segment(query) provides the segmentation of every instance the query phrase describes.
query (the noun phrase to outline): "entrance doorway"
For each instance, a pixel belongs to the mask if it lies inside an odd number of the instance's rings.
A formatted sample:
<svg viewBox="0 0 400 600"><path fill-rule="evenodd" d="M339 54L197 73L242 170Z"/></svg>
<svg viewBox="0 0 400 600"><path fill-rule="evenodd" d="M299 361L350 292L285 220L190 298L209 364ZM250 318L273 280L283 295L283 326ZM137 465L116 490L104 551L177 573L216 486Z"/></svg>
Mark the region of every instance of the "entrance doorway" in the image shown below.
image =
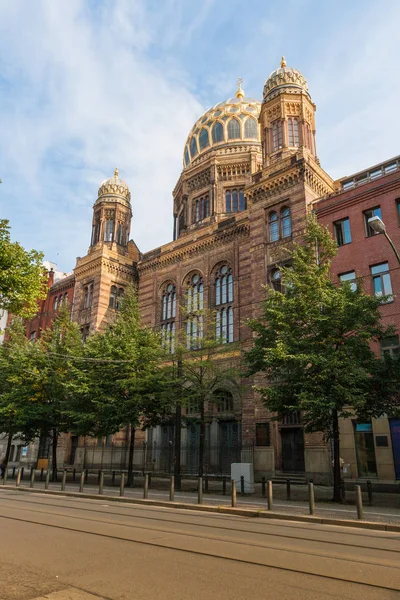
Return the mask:
<svg viewBox="0 0 400 600"><path fill-rule="evenodd" d="M302 428L296 427L298 428L282 428L280 432L281 433L282 447L282 469L284 472L299 473L305 471L304 452L304 437Z"/></svg>

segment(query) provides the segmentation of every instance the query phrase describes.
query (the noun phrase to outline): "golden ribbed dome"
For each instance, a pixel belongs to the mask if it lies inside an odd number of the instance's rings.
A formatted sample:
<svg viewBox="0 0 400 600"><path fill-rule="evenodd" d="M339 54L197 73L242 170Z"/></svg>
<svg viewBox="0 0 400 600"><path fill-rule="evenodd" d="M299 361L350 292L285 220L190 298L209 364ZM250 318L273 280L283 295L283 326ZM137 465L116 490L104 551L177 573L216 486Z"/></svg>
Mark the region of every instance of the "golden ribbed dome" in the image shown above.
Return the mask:
<svg viewBox="0 0 400 600"><path fill-rule="evenodd" d="M118 168L115 168L114 176L104 181L101 185L98 191L98 198L95 204L99 203L101 201L105 201L112 202L114 197L116 201L121 202L126 205L130 207L130 203L131 195L128 186L124 181L119 178Z"/></svg>
<svg viewBox="0 0 400 600"><path fill-rule="evenodd" d="M217 104L204 113L195 123L187 139L184 150L184 168L188 167L194 160L212 149L226 148L228 146L260 144L260 134L258 122L261 106L260 102L252 98L246 97L241 85L243 80L239 78L236 96Z"/></svg>
<svg viewBox="0 0 400 600"><path fill-rule="evenodd" d="M297 70L292 67L287 67L286 62L284 57L282 57L280 68L273 71L266 81L263 93L263 102L270 100L272 96L282 91L289 92L298 92L299 89L304 90L308 95L308 89L307 82L303 75Z"/></svg>

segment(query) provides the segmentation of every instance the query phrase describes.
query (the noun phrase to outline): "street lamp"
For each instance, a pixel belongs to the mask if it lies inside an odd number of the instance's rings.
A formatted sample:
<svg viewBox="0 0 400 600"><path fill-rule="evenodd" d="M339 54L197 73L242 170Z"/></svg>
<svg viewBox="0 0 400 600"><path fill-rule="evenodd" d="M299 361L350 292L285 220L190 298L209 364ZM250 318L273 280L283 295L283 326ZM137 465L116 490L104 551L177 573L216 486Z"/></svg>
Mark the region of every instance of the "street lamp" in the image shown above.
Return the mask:
<svg viewBox="0 0 400 600"><path fill-rule="evenodd" d="M374 216L368 219L368 224L371 228L376 234L383 233L390 244L400 265L400 257L398 252L396 248L391 239L387 233L385 224L384 223L379 216Z"/></svg>

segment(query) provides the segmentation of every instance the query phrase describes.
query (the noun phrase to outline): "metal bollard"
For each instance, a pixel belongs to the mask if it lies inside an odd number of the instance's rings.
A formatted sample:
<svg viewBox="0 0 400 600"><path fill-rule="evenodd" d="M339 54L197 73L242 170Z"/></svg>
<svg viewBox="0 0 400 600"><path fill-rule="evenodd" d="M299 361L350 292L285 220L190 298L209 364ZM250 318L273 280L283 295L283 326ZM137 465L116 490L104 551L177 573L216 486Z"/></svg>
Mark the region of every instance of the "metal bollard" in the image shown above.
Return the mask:
<svg viewBox="0 0 400 600"><path fill-rule="evenodd" d="M152 477L150 472L148 475L148 486L151 490L152 481Z"/></svg>
<svg viewBox="0 0 400 600"><path fill-rule="evenodd" d="M125 480L125 476L122 472L121 474L120 487L120 495L121 497L124 496Z"/></svg>
<svg viewBox="0 0 400 600"><path fill-rule="evenodd" d="M362 493L360 484L355 486L356 494L357 518L359 520L363 520L364 516L363 512L363 508Z"/></svg>
<svg viewBox="0 0 400 600"><path fill-rule="evenodd" d="M273 508L273 489L272 480L268 480L267 489L267 502L268 510L272 510Z"/></svg>
<svg viewBox="0 0 400 600"><path fill-rule="evenodd" d="M222 480L222 494L225 495L226 495L226 489L227 479L225 475Z"/></svg>
<svg viewBox="0 0 400 600"><path fill-rule="evenodd" d="M62 477L61 487L61 491L65 491L66 487L67 471L68 470L64 469Z"/></svg>
<svg viewBox="0 0 400 600"><path fill-rule="evenodd" d="M240 478L240 484L241 494L243 497L244 493L244 477L243 474Z"/></svg>
<svg viewBox="0 0 400 600"><path fill-rule="evenodd" d="M86 468L85 477L86 482L88 482L88 480L89 470L87 469Z"/></svg>
<svg viewBox="0 0 400 600"><path fill-rule="evenodd" d="M45 486L45 490L47 490L49 489L50 475L50 469L48 468L46 472Z"/></svg>
<svg viewBox="0 0 400 600"><path fill-rule="evenodd" d="M204 489L205 493L208 493L209 491L209 482L208 475L206 475L204 481Z"/></svg>
<svg viewBox="0 0 400 600"><path fill-rule="evenodd" d="M198 479L198 504L202 504L203 502L203 479L204 478L200 477Z"/></svg>
<svg viewBox="0 0 400 600"><path fill-rule="evenodd" d="M99 478L99 495L103 495L104 493L104 472L102 471L100 471Z"/></svg>
<svg viewBox="0 0 400 600"><path fill-rule="evenodd" d="M73 472L73 477L72 477L74 484L76 480L76 470L74 467Z"/></svg>
<svg viewBox="0 0 400 600"><path fill-rule="evenodd" d="M286 482L286 490L287 500L290 501L291 497L291 488L290 479L287 479Z"/></svg>
<svg viewBox="0 0 400 600"><path fill-rule="evenodd" d="M21 473L20 480L23 480L24 471L24 467L23 466L20 470Z"/></svg>
<svg viewBox="0 0 400 600"><path fill-rule="evenodd" d="M314 516L315 512L315 503L314 490L314 486L313 482L310 481L308 484L309 500L309 514Z"/></svg>
<svg viewBox="0 0 400 600"><path fill-rule="evenodd" d="M82 470L80 479L79 492L82 493L83 493L84 488L85 476L85 471Z"/></svg>
<svg viewBox="0 0 400 600"><path fill-rule="evenodd" d="M44 469L42 466L40 474L40 479L41 483L43 481L44 473Z"/></svg>
<svg viewBox="0 0 400 600"><path fill-rule="evenodd" d="M144 482L143 497L145 499L149 498L148 497L149 481L149 474L145 474Z"/></svg>
<svg viewBox="0 0 400 600"><path fill-rule="evenodd" d="M32 467L31 469L30 476L30 488L32 488L34 487L35 479L35 471Z"/></svg>
<svg viewBox="0 0 400 600"><path fill-rule="evenodd" d="M19 487L21 479L21 469L18 469L16 479L16 487Z"/></svg>
<svg viewBox="0 0 400 600"><path fill-rule="evenodd" d="M169 497L170 501L174 501L175 485L175 480L174 476L171 476L170 479L170 488Z"/></svg>
<svg viewBox="0 0 400 600"><path fill-rule="evenodd" d="M231 506L236 508L237 504L236 483L236 480L232 479L231 482Z"/></svg>
<svg viewBox="0 0 400 600"><path fill-rule="evenodd" d="M367 480L367 489L369 505L372 506L373 502L372 487L372 482L369 480Z"/></svg>

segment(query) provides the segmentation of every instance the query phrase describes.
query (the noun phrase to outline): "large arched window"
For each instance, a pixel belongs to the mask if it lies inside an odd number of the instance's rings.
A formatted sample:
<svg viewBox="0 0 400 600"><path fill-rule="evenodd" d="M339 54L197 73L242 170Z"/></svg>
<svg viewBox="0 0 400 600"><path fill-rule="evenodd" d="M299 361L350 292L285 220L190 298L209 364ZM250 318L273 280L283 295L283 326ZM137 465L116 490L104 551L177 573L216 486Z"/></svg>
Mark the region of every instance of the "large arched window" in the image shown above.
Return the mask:
<svg viewBox="0 0 400 600"><path fill-rule="evenodd" d="M120 310L121 309L124 292L124 289L122 288L118 288L116 298L116 302L115 306L116 310Z"/></svg>
<svg viewBox="0 0 400 600"><path fill-rule="evenodd" d="M100 238L100 219L99 215L96 215L95 220L95 221L92 226L92 234L91 245L93 246L98 243L98 242Z"/></svg>
<svg viewBox="0 0 400 600"><path fill-rule="evenodd" d="M187 339L187 349L196 349L200 348L203 335L203 317L202 312L204 305L204 287L202 277L198 274L194 274L190 279L188 284L187 291L186 311L187 315L186 329Z"/></svg>
<svg viewBox="0 0 400 600"><path fill-rule="evenodd" d="M288 142L289 146L299 147L299 130L298 119L296 118L288 118Z"/></svg>
<svg viewBox="0 0 400 600"><path fill-rule="evenodd" d="M218 269L215 280L215 296L216 318L216 339L222 343L226 343L233 342L233 304L234 298L233 277L231 269L227 265L223 265Z"/></svg>
<svg viewBox="0 0 400 600"><path fill-rule="evenodd" d="M257 139L257 122L251 117L250 117L245 121L244 132L244 137L247 138Z"/></svg>
<svg viewBox="0 0 400 600"><path fill-rule="evenodd" d="M290 208L284 206L281 210L281 232L282 238L290 237L292 233L292 228L291 215Z"/></svg>
<svg viewBox="0 0 400 600"><path fill-rule="evenodd" d="M276 211L272 211L269 215L268 219L269 221L269 241L272 242L277 241L279 238L279 219L278 214Z"/></svg>
<svg viewBox="0 0 400 600"><path fill-rule="evenodd" d="M247 208L247 204L243 189L234 189L230 190L226 190L225 195L225 213L234 213L242 211Z"/></svg>
<svg viewBox="0 0 400 600"><path fill-rule="evenodd" d="M279 149L283 144L282 124L283 123L279 120L272 122L272 145L273 151L275 151Z"/></svg>
<svg viewBox="0 0 400 600"><path fill-rule="evenodd" d="M162 345L168 352L173 353L175 349L176 309L176 289L174 284L170 283L165 286L162 294L161 307L161 339Z"/></svg>
<svg viewBox="0 0 400 600"><path fill-rule="evenodd" d="M194 136L191 138L190 145L190 152L192 159L198 154L197 140Z"/></svg>
<svg viewBox="0 0 400 600"><path fill-rule="evenodd" d="M213 143L218 143L224 141L224 135L223 126L221 122L217 122L213 125L212 132L212 137Z"/></svg>
<svg viewBox="0 0 400 600"><path fill-rule="evenodd" d="M217 413L232 413L234 409L234 403L232 393L226 390L216 390L213 394L214 401L217 409Z"/></svg>
<svg viewBox="0 0 400 600"><path fill-rule="evenodd" d="M127 242L127 233L125 225L121 223L118 223L117 228L116 240L117 244L125 246Z"/></svg>
<svg viewBox="0 0 400 600"><path fill-rule="evenodd" d="M228 123L228 139L239 139L240 137L240 125L239 121L235 118L232 118Z"/></svg>
<svg viewBox="0 0 400 600"><path fill-rule="evenodd" d="M58 306L58 297L57 295L54 299L53 304L53 309L54 311L57 310Z"/></svg>
<svg viewBox="0 0 400 600"><path fill-rule="evenodd" d="M203 128L200 132L199 136L199 140L200 150L202 150L209 146L210 145L209 138L209 134L207 129L205 128Z"/></svg>

